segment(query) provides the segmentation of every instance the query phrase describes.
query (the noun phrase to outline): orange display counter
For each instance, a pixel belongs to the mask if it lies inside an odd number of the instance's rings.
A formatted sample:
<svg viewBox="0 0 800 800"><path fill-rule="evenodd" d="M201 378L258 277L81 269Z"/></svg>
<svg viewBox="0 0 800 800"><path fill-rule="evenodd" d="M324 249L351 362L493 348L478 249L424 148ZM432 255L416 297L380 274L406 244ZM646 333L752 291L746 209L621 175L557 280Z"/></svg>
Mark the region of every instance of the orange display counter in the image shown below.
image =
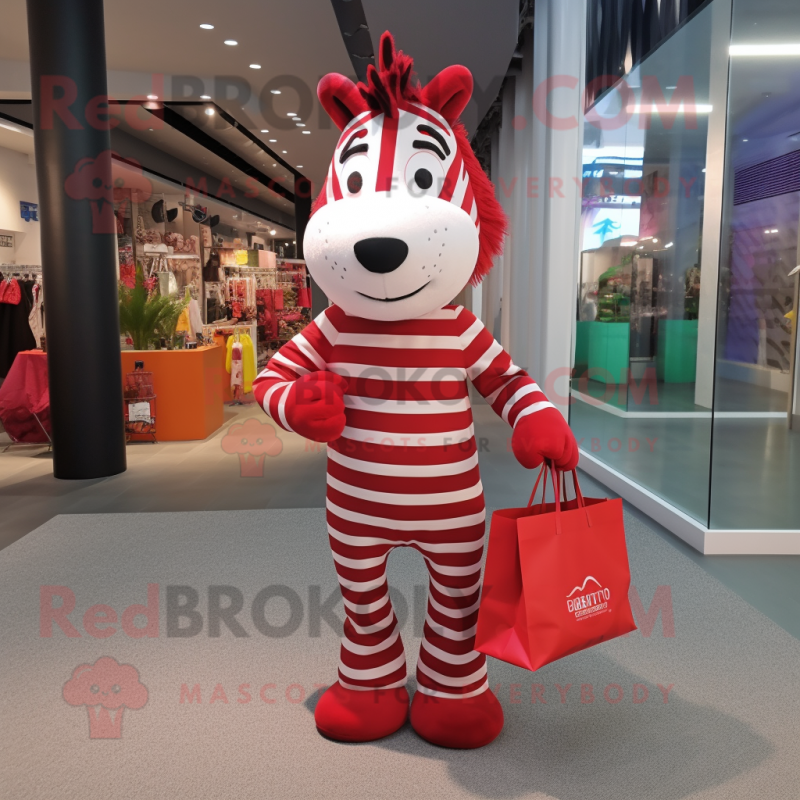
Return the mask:
<svg viewBox="0 0 800 800"><path fill-rule="evenodd" d="M156 437L158 441L205 440L224 424L224 401L230 397L230 377L225 368L225 348L218 346L208 346L190 350L122 351L122 375L134 371L136 361L144 361L144 370L153 374L154 392L156 396Z"/></svg>

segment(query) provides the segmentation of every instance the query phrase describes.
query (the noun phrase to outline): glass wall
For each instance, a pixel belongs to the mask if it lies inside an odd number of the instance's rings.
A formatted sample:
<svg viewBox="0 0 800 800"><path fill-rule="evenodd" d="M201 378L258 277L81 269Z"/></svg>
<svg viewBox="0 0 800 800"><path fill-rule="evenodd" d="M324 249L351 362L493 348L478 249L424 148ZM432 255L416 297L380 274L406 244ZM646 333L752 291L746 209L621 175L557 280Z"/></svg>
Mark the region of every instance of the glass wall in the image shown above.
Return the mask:
<svg viewBox="0 0 800 800"><path fill-rule="evenodd" d="M580 279L570 422L585 451L707 525L710 483L711 439L711 376L706 377L709 399L698 403L698 326L700 317L716 314L715 302L700 303L702 237L705 201L705 174L710 113L725 113L709 104L712 16L708 7L656 50L590 109L586 119L583 155L583 195Z"/></svg>
<svg viewBox="0 0 800 800"><path fill-rule="evenodd" d="M800 6L779 0L734 0L731 37L725 182L715 379L710 527L726 529L797 529L800 525L800 424L790 425L789 408L797 415L794 329L798 278L789 274L798 263L798 220L800 216Z"/></svg>
<svg viewBox="0 0 800 800"><path fill-rule="evenodd" d="M590 108L585 127L581 257L571 421L585 451L710 528L720 530L792 530L800 527L800 420L798 416L796 311L800 294L798 239L800 232L800 6L782 0L713 0Z"/></svg>

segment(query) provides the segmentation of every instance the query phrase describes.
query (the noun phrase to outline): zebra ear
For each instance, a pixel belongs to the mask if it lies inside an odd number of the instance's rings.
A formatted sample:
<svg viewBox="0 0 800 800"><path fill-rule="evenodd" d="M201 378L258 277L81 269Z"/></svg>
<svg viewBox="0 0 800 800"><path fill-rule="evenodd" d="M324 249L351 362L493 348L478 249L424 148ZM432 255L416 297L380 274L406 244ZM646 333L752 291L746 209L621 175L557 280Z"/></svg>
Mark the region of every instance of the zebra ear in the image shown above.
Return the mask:
<svg viewBox="0 0 800 800"><path fill-rule="evenodd" d="M466 67L459 65L454 65L443 70L430 81L423 89L421 95L422 104L441 114L451 125L455 123L471 98L473 87L473 79L471 73Z"/></svg>
<svg viewBox="0 0 800 800"><path fill-rule="evenodd" d="M356 86L350 79L343 75L335 73L330 73L322 78L318 86L317 93L322 106L339 129L343 130L352 119L368 109L366 102Z"/></svg>

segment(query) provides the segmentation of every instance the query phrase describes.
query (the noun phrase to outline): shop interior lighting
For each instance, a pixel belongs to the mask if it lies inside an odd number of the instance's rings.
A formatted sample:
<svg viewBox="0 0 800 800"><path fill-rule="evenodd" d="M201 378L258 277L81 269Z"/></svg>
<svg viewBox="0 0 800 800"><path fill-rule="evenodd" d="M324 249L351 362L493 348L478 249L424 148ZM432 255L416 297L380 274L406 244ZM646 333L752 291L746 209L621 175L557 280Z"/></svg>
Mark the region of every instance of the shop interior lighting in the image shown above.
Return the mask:
<svg viewBox="0 0 800 800"><path fill-rule="evenodd" d="M276 230L272 229L271 231L270 229L270 235L276 235Z"/></svg>
<svg viewBox="0 0 800 800"><path fill-rule="evenodd" d="M207 23L203 23L198 26L202 29L207 30L213 30L215 26L211 24Z"/></svg>
<svg viewBox="0 0 800 800"><path fill-rule="evenodd" d="M238 44L238 40L228 39L224 41L224 44L230 46L237 46Z"/></svg>
<svg viewBox="0 0 800 800"><path fill-rule="evenodd" d="M158 95L152 94L150 94L146 96L148 100L159 100Z"/></svg>
<svg viewBox="0 0 800 800"><path fill-rule="evenodd" d="M672 242L668 242L670 243L665 244L665 249L671 248L672 247L674 243Z"/></svg>
<svg viewBox="0 0 800 800"><path fill-rule="evenodd" d="M296 165L297 170L298 169L302 169L303 167L303 165Z"/></svg>
<svg viewBox="0 0 800 800"><path fill-rule="evenodd" d="M270 139L269 142L272 143L276 143L277 141L277 139Z"/></svg>
<svg viewBox="0 0 800 800"><path fill-rule="evenodd" d="M293 118L298 118L299 120L299 117L296 112L289 112L287 115L288 117Z"/></svg>
<svg viewBox="0 0 800 800"><path fill-rule="evenodd" d="M288 151L284 150L282 150L282 152L283 154L287 154Z"/></svg>
<svg viewBox="0 0 800 800"><path fill-rule="evenodd" d="M298 127L302 128L306 127L304 123L295 123L297 128Z"/></svg>
<svg viewBox="0 0 800 800"><path fill-rule="evenodd" d="M202 100L210 100L212 96L208 95L204 94L205 95L201 95L200 98Z"/></svg>
<svg viewBox="0 0 800 800"><path fill-rule="evenodd" d="M309 134L309 136L311 132L309 131L305 130L301 132L304 134Z"/></svg>
<svg viewBox="0 0 800 800"><path fill-rule="evenodd" d="M270 131L267 129L261 129L260 133L267 133Z"/></svg>
<svg viewBox="0 0 800 800"><path fill-rule="evenodd" d="M213 116L215 112L213 108L206 108L205 110L205 114L209 116Z"/></svg>
<svg viewBox="0 0 800 800"><path fill-rule="evenodd" d="M270 90L272 94L276 95L280 95L281 94L281 90L275 89L271 90Z"/></svg>
<svg viewBox="0 0 800 800"><path fill-rule="evenodd" d="M788 43L784 44L734 44L730 45L729 52L731 56L745 56L749 57L766 56L800 56L800 43Z"/></svg>
<svg viewBox="0 0 800 800"><path fill-rule="evenodd" d="M743 138L742 141L746 143L750 141L749 140L748 138Z"/></svg>

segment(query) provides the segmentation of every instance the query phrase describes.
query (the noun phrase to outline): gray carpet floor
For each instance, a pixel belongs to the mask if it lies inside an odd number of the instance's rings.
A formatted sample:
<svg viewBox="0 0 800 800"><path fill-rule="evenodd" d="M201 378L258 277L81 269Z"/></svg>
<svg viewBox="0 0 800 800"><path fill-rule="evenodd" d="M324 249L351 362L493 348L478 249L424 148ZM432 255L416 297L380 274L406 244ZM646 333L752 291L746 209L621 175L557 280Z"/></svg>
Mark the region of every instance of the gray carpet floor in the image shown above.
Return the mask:
<svg viewBox="0 0 800 800"><path fill-rule="evenodd" d="M498 740L480 751L458 752L431 747L407 728L381 742L346 746L319 737L311 716L320 688L335 678L342 604L338 597L321 508L179 513L66 515L56 517L0 552L0 717L0 796L14 800L97 800L133 798L349 798L529 798L559 800L794 799L800 784L800 753L796 732L800 711L800 643L631 515L625 516L633 582L646 610L654 598L671 595L675 636L661 614L646 637L641 631L551 664L534 674L490 659L490 681L505 707L506 726ZM92 664L103 655L134 666L149 695L143 708L124 710L120 739L90 739L87 707L67 704L61 690L79 664ZM425 570L417 553L402 550L391 555L389 572L411 668L418 648ZM83 622L87 609L103 603L120 616L129 605L145 602L148 582L159 584L160 610L157 637L131 638L120 629L105 639L89 636ZM66 586L76 597L70 617L79 636L68 637L57 626L49 638L40 631L40 586ZM168 636L167 586L189 586L197 592L202 629L191 637ZM229 586L242 592L241 637L222 626L219 636L210 635L208 609L211 586ZM275 595L265 609L273 633L260 633L250 614L258 593L268 586ZM200 702L180 702L182 687L198 689ZM639 612L640 628L650 627Z"/></svg>

